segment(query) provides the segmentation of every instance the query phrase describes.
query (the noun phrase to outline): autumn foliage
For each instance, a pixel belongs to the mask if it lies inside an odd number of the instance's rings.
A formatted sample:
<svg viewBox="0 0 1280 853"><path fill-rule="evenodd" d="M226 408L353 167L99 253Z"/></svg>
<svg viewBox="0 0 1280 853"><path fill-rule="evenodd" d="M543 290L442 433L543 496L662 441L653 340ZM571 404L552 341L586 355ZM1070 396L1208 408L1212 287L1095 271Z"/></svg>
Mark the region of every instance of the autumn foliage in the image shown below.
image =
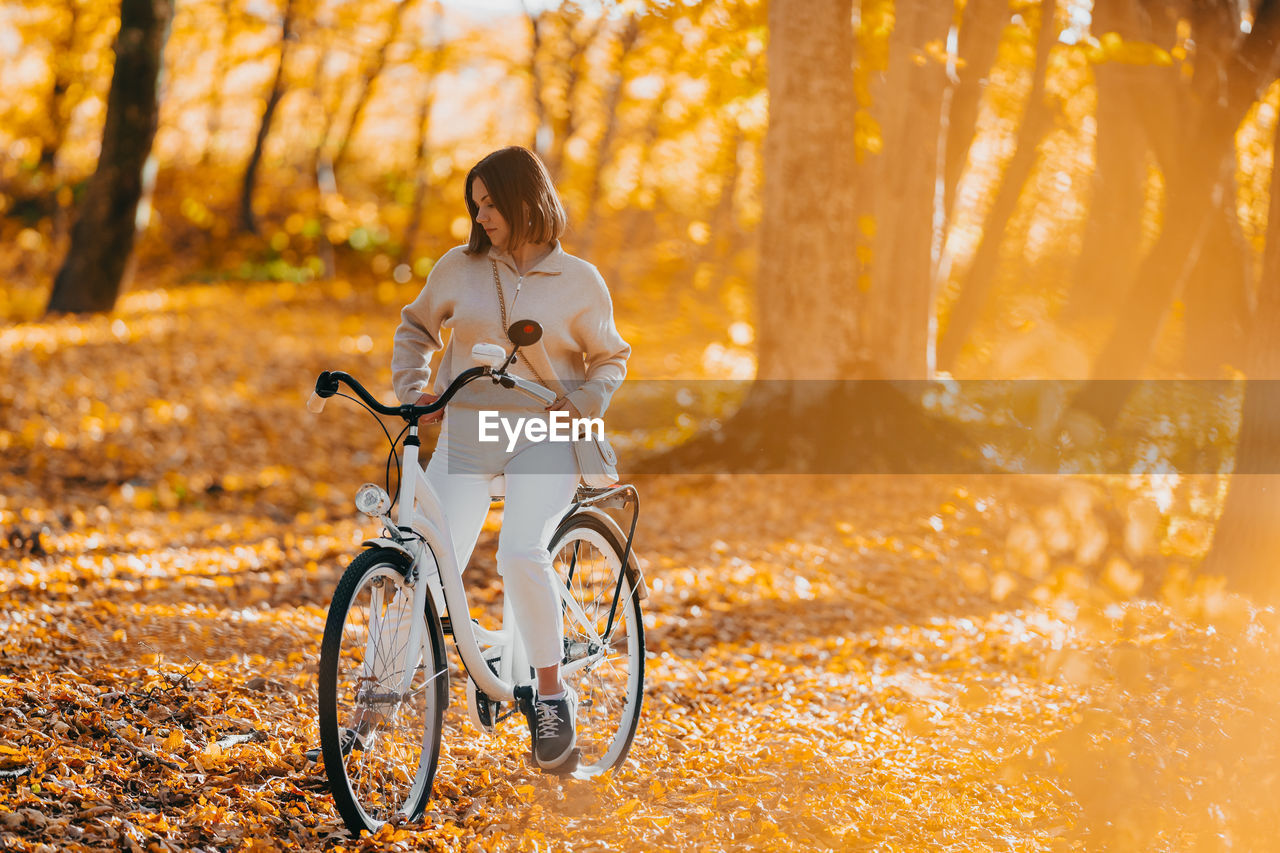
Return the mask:
<svg viewBox="0 0 1280 853"><path fill-rule="evenodd" d="M1213 207L1177 204L1184 189L1205 190L1188 127L1222 105L1214 81L1241 78L1242 4L1141 4L1149 15L1117 17L1116 6L971 0L955 5L883 0L827 4L848 14L847 139L849 238L830 259L833 282L759 280L769 110L766 68L771 35L766 4L750 0L633 4L532 4L507 14L476 13L463 3L194 0L178 3L165 49L160 118L128 281L112 313L79 318L41 316L99 152L118 5L18 0L0 12L0 225L0 849L255 850L1274 850L1280 817L1280 621L1274 607L1203 571L1229 487L1227 476L1187 474L1159 453L1130 476L644 475L637 551L648 582L645 714L626 764L597 779L560 778L534 770L518 716L485 737L468 723L456 654L442 762L424 822L352 839L334 812L323 771L303 756L316 743L316 664L327 605L341 571L375 529L349 502L357 485L384 477L386 441L364 411L337 399L317 418L302 405L321 369L345 369L388 398L391 333L440 253L466 237L462 182L469 165L497 144L527 143L551 166L573 223L564 245L596 263L609 283L621 333L635 347L628 380L750 380L761 370L761 294L823 314L837 368L924 369L928 347L952 335L939 368L965 378L1088 377L1148 249L1201 247L1178 294L1166 293L1144 376L1265 377L1266 314L1275 255L1273 145L1280 88L1264 85L1231 127ZM682 395L660 403L621 397L609 420L626 468L709 425ZM1240 407L1230 401L1165 422L1130 420L1184 451L1233 457ZM494 509L467 574L476 619L501 614ZM981 423L978 428L1029 430L1064 400L1033 400L1025 423ZM798 352L813 342L802 327L780 337ZM1269 578L1272 550L1251 554ZM1269 1L1247 23L1275 20Z"/></svg>
<svg viewBox="0 0 1280 853"><path fill-rule="evenodd" d="M1190 575L1195 553L1204 549L1211 478L1174 484L1155 505L1152 484L1032 478L668 476L641 481L646 506L639 547L649 582L647 707L628 763L600 780L562 780L529 767L527 729L512 719L489 739L466 723L460 678L454 678L444 757L425 825L388 829L369 849L836 848L1181 849L1225 836L1246 849L1265 849L1276 814L1277 681L1275 616ZM129 294L116 317L28 324L4 332L3 481L3 662L0 666L0 837L7 849L84 846L141 849L352 849L326 795L324 775L301 754L315 742L315 668L326 603L342 567L372 530L349 506L348 488L381 475L384 438L356 407L333 405L318 419L301 406L311 378L324 366L342 366L374 383L387 379L390 333L409 287L357 289L343 285L204 285ZM496 616L495 513L469 570L477 613ZM659 377L665 355L695 364L698 347L644 345L645 333L627 323L637 342L636 373Z"/></svg>

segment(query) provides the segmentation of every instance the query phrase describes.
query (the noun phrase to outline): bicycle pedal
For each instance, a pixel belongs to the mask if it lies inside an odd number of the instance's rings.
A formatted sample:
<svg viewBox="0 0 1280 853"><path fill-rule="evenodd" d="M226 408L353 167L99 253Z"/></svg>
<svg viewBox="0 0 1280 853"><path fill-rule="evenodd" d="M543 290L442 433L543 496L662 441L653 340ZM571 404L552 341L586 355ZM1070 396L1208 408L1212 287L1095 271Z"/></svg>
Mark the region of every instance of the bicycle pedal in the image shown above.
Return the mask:
<svg viewBox="0 0 1280 853"><path fill-rule="evenodd" d="M497 717L496 712L498 704L492 700L478 688L472 680L468 679L466 693L468 715L475 726L487 734L493 734L496 730Z"/></svg>

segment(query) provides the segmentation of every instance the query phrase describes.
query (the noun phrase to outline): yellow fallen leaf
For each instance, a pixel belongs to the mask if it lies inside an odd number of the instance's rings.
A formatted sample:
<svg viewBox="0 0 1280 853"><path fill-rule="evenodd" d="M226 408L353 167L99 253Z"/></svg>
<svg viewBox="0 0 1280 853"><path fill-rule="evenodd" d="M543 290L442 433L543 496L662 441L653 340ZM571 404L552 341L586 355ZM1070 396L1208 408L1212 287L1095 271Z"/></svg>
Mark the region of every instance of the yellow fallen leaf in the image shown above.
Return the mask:
<svg viewBox="0 0 1280 853"><path fill-rule="evenodd" d="M625 817L639 808L641 804L638 799L631 799L617 810L616 815L618 817Z"/></svg>

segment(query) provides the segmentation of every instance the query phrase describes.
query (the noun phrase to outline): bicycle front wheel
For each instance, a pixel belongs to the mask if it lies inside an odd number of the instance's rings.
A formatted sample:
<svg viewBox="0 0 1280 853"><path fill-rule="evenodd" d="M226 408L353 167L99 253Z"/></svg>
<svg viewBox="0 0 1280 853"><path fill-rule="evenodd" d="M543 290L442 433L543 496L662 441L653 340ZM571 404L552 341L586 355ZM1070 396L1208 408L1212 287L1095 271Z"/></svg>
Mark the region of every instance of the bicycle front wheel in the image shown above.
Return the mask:
<svg viewBox="0 0 1280 853"><path fill-rule="evenodd" d="M555 571L576 606L564 602L565 652L562 662L563 677L578 694L577 724L578 772L588 775L601 772L623 762L632 744L640 716L643 694L645 647L640 605L637 593L638 577L628 571L619 583L623 546L613 530L601 520L584 512L564 521L549 547Z"/></svg>
<svg viewBox="0 0 1280 853"><path fill-rule="evenodd" d="M413 590L406 581L410 568L410 557L392 548L371 548L353 560L340 581L329 610L320 657L318 712L322 752L335 807L354 836L364 829L374 832L386 821L418 819L424 810L436 772L447 693L447 665L443 638L431 595L426 596L426 614L412 612ZM416 648L410 650L412 622L425 619Z"/></svg>

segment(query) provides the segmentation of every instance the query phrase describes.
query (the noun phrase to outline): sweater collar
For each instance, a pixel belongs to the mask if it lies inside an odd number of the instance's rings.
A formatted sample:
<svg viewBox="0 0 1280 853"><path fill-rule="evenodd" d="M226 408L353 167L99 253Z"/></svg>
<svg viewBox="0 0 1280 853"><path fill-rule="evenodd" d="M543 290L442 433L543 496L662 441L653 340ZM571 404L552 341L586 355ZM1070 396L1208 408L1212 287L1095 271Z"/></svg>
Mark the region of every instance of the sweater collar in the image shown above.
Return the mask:
<svg viewBox="0 0 1280 853"><path fill-rule="evenodd" d="M558 275L562 273L564 259L566 255L558 239L553 242L551 252L526 272L525 275L536 273L551 275ZM491 245L488 255L494 260L505 265L518 274L518 270L513 256L507 250Z"/></svg>

